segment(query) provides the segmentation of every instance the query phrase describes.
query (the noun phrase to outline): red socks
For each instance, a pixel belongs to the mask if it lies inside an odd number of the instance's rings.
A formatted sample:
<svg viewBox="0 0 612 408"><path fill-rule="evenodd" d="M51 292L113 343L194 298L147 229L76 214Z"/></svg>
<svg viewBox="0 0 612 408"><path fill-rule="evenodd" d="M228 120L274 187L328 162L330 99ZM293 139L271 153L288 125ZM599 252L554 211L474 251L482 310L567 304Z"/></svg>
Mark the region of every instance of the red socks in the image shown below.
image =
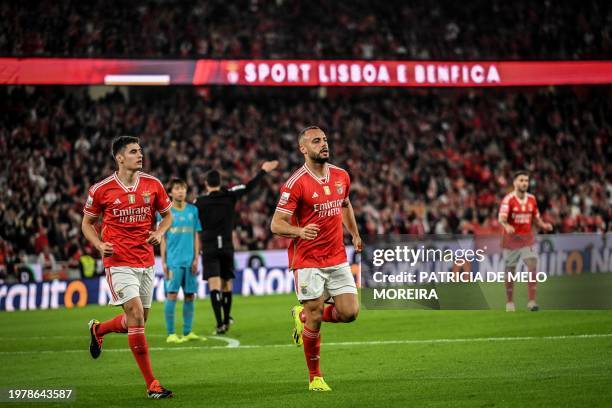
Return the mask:
<svg viewBox="0 0 612 408"><path fill-rule="evenodd" d="M335 306L336 305L329 305L324 308L323 313L323 318L322 318L324 322L333 323L337 323L339 322L337 312Z"/></svg>
<svg viewBox="0 0 612 408"><path fill-rule="evenodd" d="M309 372L309 381L312 381L313 377L317 376L321 377L322 375L320 369L320 346L321 340L319 330L310 329L305 325L302 334L304 352Z"/></svg>
<svg viewBox="0 0 612 408"><path fill-rule="evenodd" d="M323 312L323 316L322 320L325 322L332 323L337 323L341 321L338 318L337 312L335 306L336 305L329 305L324 308ZM305 323L306 319L304 311L303 310L300 314L300 319L302 323Z"/></svg>
<svg viewBox="0 0 612 408"><path fill-rule="evenodd" d="M506 281L505 283L506 297L507 303L509 303L513 302L513 290L514 284L515 283Z"/></svg>
<svg viewBox="0 0 612 408"><path fill-rule="evenodd" d="M108 333L112 332L119 333L127 333L128 331L126 319L126 314L121 314L111 319L106 321L99 324L96 331L96 336L101 337Z"/></svg>
<svg viewBox="0 0 612 408"><path fill-rule="evenodd" d="M529 282L528 285L528 300L530 301L534 301L535 303L536 295L536 282ZM529 274L530 280L535 280L535 277L536 273L530 270Z"/></svg>
<svg viewBox="0 0 612 408"><path fill-rule="evenodd" d="M144 332L144 327L134 326L128 328L128 340L130 348L134 356L146 383L147 388L155 379L152 370L149 356L148 347Z"/></svg>

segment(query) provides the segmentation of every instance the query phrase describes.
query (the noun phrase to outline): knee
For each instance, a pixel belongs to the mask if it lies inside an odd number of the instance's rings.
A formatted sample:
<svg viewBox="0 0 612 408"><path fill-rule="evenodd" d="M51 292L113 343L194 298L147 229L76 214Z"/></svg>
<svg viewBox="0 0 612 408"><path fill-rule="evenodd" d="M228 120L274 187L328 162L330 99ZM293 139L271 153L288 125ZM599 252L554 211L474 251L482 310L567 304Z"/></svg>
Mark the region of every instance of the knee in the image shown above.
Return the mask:
<svg viewBox="0 0 612 408"><path fill-rule="evenodd" d="M186 303L187 302L192 302L194 301L195 295L193 294L186 294L184 299Z"/></svg>
<svg viewBox="0 0 612 408"><path fill-rule="evenodd" d="M316 309L305 310L306 318L307 321L318 323L322 322L323 316L323 308L314 308Z"/></svg>
<svg viewBox="0 0 612 408"><path fill-rule="evenodd" d="M140 322L144 322L145 320L145 315L144 310L141 305L135 304L137 305L130 305L125 307L125 311L127 316L132 320L134 320Z"/></svg>
<svg viewBox="0 0 612 408"><path fill-rule="evenodd" d="M175 301L177 298L177 293L171 292L167 294L167 299L173 301Z"/></svg>
<svg viewBox="0 0 612 408"><path fill-rule="evenodd" d="M357 319L359 312L359 306L355 306L345 310L341 311L337 310L339 320L345 323L349 323L354 321Z"/></svg>

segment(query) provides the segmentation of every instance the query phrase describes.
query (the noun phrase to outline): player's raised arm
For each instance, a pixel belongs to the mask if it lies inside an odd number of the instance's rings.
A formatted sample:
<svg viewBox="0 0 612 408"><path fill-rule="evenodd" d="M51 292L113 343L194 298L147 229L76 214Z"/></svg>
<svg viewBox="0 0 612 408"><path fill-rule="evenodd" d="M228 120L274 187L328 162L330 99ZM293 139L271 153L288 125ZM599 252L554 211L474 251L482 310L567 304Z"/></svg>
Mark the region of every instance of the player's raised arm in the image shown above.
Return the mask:
<svg viewBox="0 0 612 408"><path fill-rule="evenodd" d="M357 224L352 205L349 199L347 197L344 203L343 202L342 215L343 224L350 233L352 237L352 242L356 252L362 252L362 241L359 233Z"/></svg>
<svg viewBox="0 0 612 408"><path fill-rule="evenodd" d="M289 238L299 238L307 240L312 240L317 237L319 230L319 226L316 224L310 224L302 228L297 226L291 225L291 215L276 211L273 216L271 224L271 230L274 234Z"/></svg>

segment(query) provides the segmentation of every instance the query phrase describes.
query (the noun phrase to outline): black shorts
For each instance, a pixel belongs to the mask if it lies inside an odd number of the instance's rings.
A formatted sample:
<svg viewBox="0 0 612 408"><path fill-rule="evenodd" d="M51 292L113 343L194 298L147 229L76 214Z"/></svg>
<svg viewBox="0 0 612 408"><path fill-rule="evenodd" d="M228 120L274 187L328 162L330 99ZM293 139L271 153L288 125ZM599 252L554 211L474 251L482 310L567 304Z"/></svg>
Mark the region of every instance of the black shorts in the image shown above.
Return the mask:
<svg viewBox="0 0 612 408"><path fill-rule="evenodd" d="M203 276L204 281L212 277L219 277L224 280L235 279L234 268L234 251L228 250L221 250L217 251L202 254Z"/></svg>

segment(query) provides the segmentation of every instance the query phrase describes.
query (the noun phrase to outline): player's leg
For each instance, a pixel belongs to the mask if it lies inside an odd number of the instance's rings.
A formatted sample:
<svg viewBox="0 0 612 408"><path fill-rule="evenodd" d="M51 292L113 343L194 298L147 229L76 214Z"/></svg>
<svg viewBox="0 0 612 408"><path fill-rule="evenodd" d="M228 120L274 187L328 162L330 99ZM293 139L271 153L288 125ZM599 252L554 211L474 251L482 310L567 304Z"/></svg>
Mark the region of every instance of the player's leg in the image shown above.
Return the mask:
<svg viewBox="0 0 612 408"><path fill-rule="evenodd" d="M233 251L225 253L221 259L221 276L222 280L221 283L222 297L223 317L223 322L228 330L230 325L234 321L231 317L232 295L232 280L235 278L233 260L234 256Z"/></svg>
<svg viewBox="0 0 612 408"><path fill-rule="evenodd" d="M211 304L216 321L216 328L213 334L222 334L226 331L223 326L222 311L221 286L221 267L219 258L215 255L211 254L203 257L203 278L207 281L211 303Z"/></svg>
<svg viewBox="0 0 612 408"><path fill-rule="evenodd" d="M177 299L177 295L180 288L181 276L180 268L173 265L168 265L168 269L170 273L169 279L165 279L164 283L166 294L166 298L164 304L164 313L168 337L166 338L167 343L179 343L180 340L175 331L175 315Z"/></svg>
<svg viewBox="0 0 612 408"><path fill-rule="evenodd" d="M164 388L155 377L152 371L147 341L145 335L145 323L147 319L152 302L153 285L154 277L154 267L146 268L135 268L139 279L138 295L126 302L123 306L127 316L128 330L128 341L131 349L147 385L148 396L153 399L168 398L173 396L172 392Z"/></svg>
<svg viewBox="0 0 612 408"><path fill-rule="evenodd" d="M355 279L348 263L324 269L323 273L328 274L329 277L326 283L326 289L334 300L333 304L325 306L323 313L323 321L334 323L348 323L356 320L359 310L359 304Z"/></svg>
<svg viewBox="0 0 612 408"><path fill-rule="evenodd" d="M117 333L128 333L128 328L125 313L122 313L109 320L102 322L93 319L88 323L90 334L90 354L95 359L99 357L102 351L103 337L107 334L112 332ZM130 283L130 280L125 280L123 275L117 273L118 268L106 268L105 271L107 281L111 295L111 299L109 303L117 306L121 304L122 300L118 294L124 295L122 290L124 286ZM134 276L131 283L137 284ZM113 270L115 273L115 277L113 280Z"/></svg>
<svg viewBox="0 0 612 408"><path fill-rule="evenodd" d="M328 391L332 389L324 382L320 367L320 354L321 340L320 329L323 318L323 310L325 297L322 296L316 299L303 301L305 319L302 337L304 352L309 373L309 389L315 391Z"/></svg>
<svg viewBox="0 0 612 408"><path fill-rule="evenodd" d="M328 294L324 293L325 281L325 276L321 274L319 269L315 268L305 268L294 271L296 294L303 306L293 308L292 313L295 325L294 332L294 341L298 344L303 344L306 361L309 373L309 389L315 391L328 391L332 389L327 385L323 379L320 367L320 348L321 342L320 329L323 318L323 310L324 302ZM303 325L300 318L303 317Z"/></svg>
<svg viewBox="0 0 612 408"><path fill-rule="evenodd" d="M201 338L192 331L195 308L195 294L197 291L197 276L192 274L189 266L184 267L183 291L184 295L183 314L183 335L185 340L196 340Z"/></svg>
<svg viewBox="0 0 612 408"><path fill-rule="evenodd" d="M516 310L515 305L513 300L514 282L509 282L508 278L510 273L514 273L520 259L520 252L517 250L512 250L504 249L503 254L504 262L505 278L506 306L506 312L513 312Z"/></svg>
<svg viewBox="0 0 612 408"><path fill-rule="evenodd" d="M530 282L528 282L528 301L527 308L531 311L538 311L539 307L536 301L537 282L531 282L531 280L535 280L535 276L537 271L537 258L533 250L529 249L529 251L526 251L526 256L523 260L529 272Z"/></svg>

